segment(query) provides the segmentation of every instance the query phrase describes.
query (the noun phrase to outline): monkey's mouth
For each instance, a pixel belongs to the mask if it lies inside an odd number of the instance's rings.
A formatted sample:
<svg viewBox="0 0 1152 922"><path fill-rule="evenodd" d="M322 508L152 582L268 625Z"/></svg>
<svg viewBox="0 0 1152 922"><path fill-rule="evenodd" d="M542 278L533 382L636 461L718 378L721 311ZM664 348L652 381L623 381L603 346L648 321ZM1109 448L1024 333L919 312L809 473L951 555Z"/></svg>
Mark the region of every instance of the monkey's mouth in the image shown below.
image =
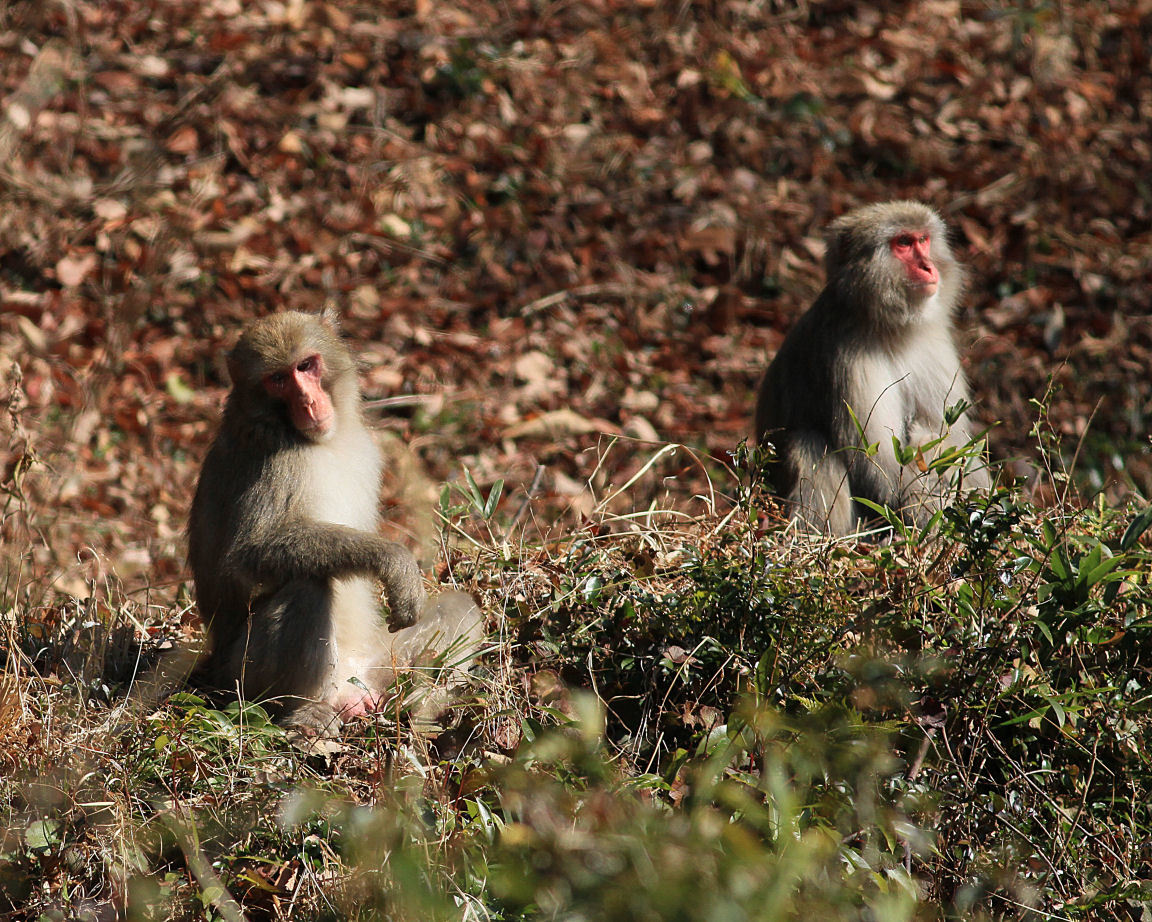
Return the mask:
<svg viewBox="0 0 1152 922"><path fill-rule="evenodd" d="M335 431L335 414L330 414L323 417L315 417L308 415L303 415L299 418L294 418L293 423L296 429L307 438L316 442L327 441Z"/></svg>

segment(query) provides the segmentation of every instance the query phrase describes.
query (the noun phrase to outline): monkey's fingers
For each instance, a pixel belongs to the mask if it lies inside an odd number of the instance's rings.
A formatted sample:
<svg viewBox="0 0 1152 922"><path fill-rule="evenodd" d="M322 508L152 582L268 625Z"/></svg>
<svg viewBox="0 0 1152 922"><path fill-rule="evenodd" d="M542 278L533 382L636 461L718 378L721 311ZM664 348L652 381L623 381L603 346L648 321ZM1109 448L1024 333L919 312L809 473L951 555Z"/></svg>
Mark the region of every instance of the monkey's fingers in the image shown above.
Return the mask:
<svg viewBox="0 0 1152 922"><path fill-rule="evenodd" d="M426 597L418 573L416 582L409 579L393 581L386 585L389 610L386 620L389 630L393 632L409 627L417 623Z"/></svg>
<svg viewBox="0 0 1152 922"><path fill-rule="evenodd" d="M425 597L422 575L414 556L407 548L392 542L385 542L380 568L389 606L387 623L390 630L394 631L413 625L418 620Z"/></svg>
<svg viewBox="0 0 1152 922"><path fill-rule="evenodd" d="M389 611L386 620L389 631L394 632L410 627L417 623L421 607L421 599L410 599L398 600L389 596Z"/></svg>

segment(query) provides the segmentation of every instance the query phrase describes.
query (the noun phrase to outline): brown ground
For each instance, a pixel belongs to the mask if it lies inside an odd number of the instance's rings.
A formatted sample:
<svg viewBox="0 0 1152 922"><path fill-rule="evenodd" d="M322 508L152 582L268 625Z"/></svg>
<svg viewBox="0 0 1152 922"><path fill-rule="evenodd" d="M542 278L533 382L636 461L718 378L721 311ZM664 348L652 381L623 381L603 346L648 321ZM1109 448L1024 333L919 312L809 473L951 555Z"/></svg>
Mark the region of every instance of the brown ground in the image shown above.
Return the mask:
<svg viewBox="0 0 1152 922"><path fill-rule="evenodd" d="M506 481L499 517L516 515L533 480L538 488L517 526L569 529L670 441L692 449L666 453L612 508L702 507L691 498L709 488L731 491L727 452L747 435L754 383L792 321L821 285L821 227L854 204L892 197L921 197L944 212L973 280L962 316L975 392L998 459L1036 460L1053 439L1088 491L1108 483L1107 500L1152 487L1148 426L1152 397L1152 183L1151 4L1146 0L1040 5L921 0L918 4L581 2L405 3L77 2L8 4L0 14L4 113L0 126L0 400L11 412L0 417L0 535L17 584L87 595L107 577L170 596L184 574L181 532L191 489L225 391L219 356L246 317L272 310L338 303L365 362L365 389L408 470L409 495L390 485L409 532L425 532L427 502L467 467L483 489Z"/></svg>

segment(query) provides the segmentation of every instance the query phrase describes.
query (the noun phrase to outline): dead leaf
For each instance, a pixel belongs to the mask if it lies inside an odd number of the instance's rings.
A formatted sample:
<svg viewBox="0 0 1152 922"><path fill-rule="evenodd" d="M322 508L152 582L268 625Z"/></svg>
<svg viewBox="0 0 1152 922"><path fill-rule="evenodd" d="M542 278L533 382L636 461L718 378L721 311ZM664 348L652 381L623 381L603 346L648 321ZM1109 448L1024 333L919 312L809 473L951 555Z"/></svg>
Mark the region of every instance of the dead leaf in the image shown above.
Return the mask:
<svg viewBox="0 0 1152 922"><path fill-rule="evenodd" d="M656 442L661 441L660 437L654 426L644 416L634 416L626 422L623 428L624 434L643 441Z"/></svg>
<svg viewBox="0 0 1152 922"><path fill-rule="evenodd" d="M523 437L557 439L594 432L602 432L619 435L619 428L606 420L585 417L568 408L563 408L558 410L548 412L508 428L505 432L506 436L513 439Z"/></svg>
<svg viewBox="0 0 1152 922"><path fill-rule="evenodd" d="M97 264L97 257L94 252L67 256L57 262L55 269L57 279L64 288L72 288L80 285L84 280L95 268Z"/></svg>
<svg viewBox="0 0 1152 922"><path fill-rule="evenodd" d="M200 146L196 129L190 125L183 125L170 135L164 147L171 153L188 155L195 152Z"/></svg>
<svg viewBox="0 0 1152 922"><path fill-rule="evenodd" d="M517 358L513 365L513 369L518 379L530 383L540 383L552 377L554 373L555 367L553 360L541 351L533 350Z"/></svg>
<svg viewBox="0 0 1152 922"><path fill-rule="evenodd" d="M22 315L17 315L17 326L21 334L27 342L30 349L35 352L46 352L48 344L47 338L42 330L30 319Z"/></svg>
<svg viewBox="0 0 1152 922"><path fill-rule="evenodd" d="M117 222L123 220L127 214L127 207L121 202L117 200L108 198L103 198L96 201L93 205L93 211L98 217L107 222Z"/></svg>

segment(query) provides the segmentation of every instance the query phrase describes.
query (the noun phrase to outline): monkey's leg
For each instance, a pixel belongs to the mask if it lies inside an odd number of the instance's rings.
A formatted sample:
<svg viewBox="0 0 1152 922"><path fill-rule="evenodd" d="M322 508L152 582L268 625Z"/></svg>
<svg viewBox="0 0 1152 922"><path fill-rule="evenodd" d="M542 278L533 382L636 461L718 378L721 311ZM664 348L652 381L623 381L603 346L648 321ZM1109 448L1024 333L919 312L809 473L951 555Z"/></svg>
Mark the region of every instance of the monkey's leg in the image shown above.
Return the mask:
<svg viewBox="0 0 1152 922"><path fill-rule="evenodd" d="M304 702L317 698L326 688L336 661L336 651L332 633L332 591L326 581L300 579L289 582L269 598L261 600L252 611L247 623L232 640L229 648L221 652L221 666L231 681L239 683L244 697L252 699L273 699L273 713L287 714Z"/></svg>
<svg viewBox="0 0 1152 922"><path fill-rule="evenodd" d="M394 632L383 632L377 614L373 587L367 580L337 581L334 594L333 625L337 658L324 693L336 713L344 720L376 711L389 698L388 691L398 672L413 670L414 684L421 689L415 700L425 702L432 687L447 689L449 683L462 677L480 650L483 633L483 618L472 597L460 592L443 592L429 598L415 624ZM447 693L439 700L448 701Z"/></svg>
<svg viewBox="0 0 1152 922"><path fill-rule="evenodd" d="M920 471L917 465L906 465L900 472L899 501L903 518L922 528L938 510L956 501L962 492L988 489L992 485L982 452L938 471L934 470ZM949 450L966 448L973 439L962 419L943 434L943 441L931 451L926 460L930 463ZM923 445L940 435L921 422L910 427L908 444Z"/></svg>
<svg viewBox="0 0 1152 922"><path fill-rule="evenodd" d="M483 637L483 616L472 598L463 592L445 591L430 597L425 605L419 621L413 626L387 635L386 642L389 648L389 658L400 666L425 666L442 653L449 653L445 667L466 670L478 651Z"/></svg>
<svg viewBox="0 0 1152 922"><path fill-rule="evenodd" d="M370 625L354 616L345 589L339 593L336 620L340 659L333 676L336 683L332 700L335 711L345 720L379 710L390 698L388 691L399 672L409 672L412 690L404 698L417 720L427 722L442 712L451 699L453 687L459 685L481 649L484 634L482 614L470 596L461 592L443 592L430 597L415 625L385 634L376 622L372 641L354 634ZM346 681L351 674L367 682L367 692ZM375 662L364 668L371 646L375 648Z"/></svg>
<svg viewBox="0 0 1152 922"><path fill-rule="evenodd" d="M794 478L790 498L794 504L794 515L809 531L836 536L849 534L856 528L847 464L840 454L830 452L827 441L816 432L798 432L789 437L788 460Z"/></svg>

